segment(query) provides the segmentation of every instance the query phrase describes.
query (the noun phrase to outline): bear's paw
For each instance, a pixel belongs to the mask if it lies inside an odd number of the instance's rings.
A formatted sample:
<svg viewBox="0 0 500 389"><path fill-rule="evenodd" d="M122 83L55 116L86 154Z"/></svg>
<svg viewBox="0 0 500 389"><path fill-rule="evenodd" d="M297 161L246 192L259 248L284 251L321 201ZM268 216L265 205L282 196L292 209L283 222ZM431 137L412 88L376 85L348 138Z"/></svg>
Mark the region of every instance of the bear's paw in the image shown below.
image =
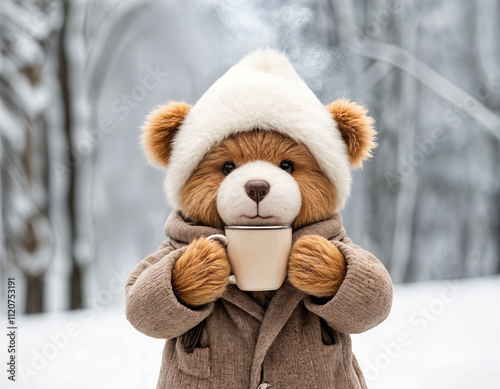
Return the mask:
<svg viewBox="0 0 500 389"><path fill-rule="evenodd" d="M288 277L291 283L297 288L308 294L316 297L329 298L335 295L345 277L347 270L347 264L342 254L335 245L323 237L314 235L301 237L293 246L289 261Z"/></svg>
<svg viewBox="0 0 500 389"><path fill-rule="evenodd" d="M230 272L230 266L225 249L217 242L209 241L204 238L199 238L191 243L186 250L176 262L172 274L172 284L174 292L180 302L188 306L196 307L216 300L224 291L228 283Z"/></svg>

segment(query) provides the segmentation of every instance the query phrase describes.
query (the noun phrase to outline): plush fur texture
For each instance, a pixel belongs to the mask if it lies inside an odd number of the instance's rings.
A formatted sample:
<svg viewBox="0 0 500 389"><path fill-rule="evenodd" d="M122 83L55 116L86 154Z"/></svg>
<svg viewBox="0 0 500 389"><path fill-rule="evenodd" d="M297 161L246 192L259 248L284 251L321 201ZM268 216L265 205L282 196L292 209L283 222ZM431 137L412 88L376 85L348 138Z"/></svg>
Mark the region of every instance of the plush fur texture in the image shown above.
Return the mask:
<svg viewBox="0 0 500 389"><path fill-rule="evenodd" d="M299 213L291 225L295 228L326 219L332 215L336 208L336 192L332 184L323 173L315 158L307 147L277 132L255 130L231 136L212 149L205 157L196 170L186 183L182 191L182 209L185 215L196 224L207 225L222 228L224 223L217 210L217 198L222 182L237 172L238 168L250 162L257 161L264 161L278 167L283 160L291 161L294 165L294 170L291 175L298 185L302 201ZM237 169L227 177L222 173L223 165L230 160L236 164Z"/></svg>
<svg viewBox="0 0 500 389"><path fill-rule="evenodd" d="M347 151L350 163L352 167L362 167L362 162L371 156L371 150L377 146L374 140L376 133L373 127L374 120L367 115L367 110L363 107L355 103L345 99L341 99L327 105L327 109L331 112L333 119L337 122L338 127L347 146Z"/></svg>
<svg viewBox="0 0 500 389"><path fill-rule="evenodd" d="M180 208L182 204L182 189L208 153L218 144L230 135L250 131L256 128L267 131L279 132L302 144L306 145L325 175L334 187L338 210L342 208L349 194L351 182L351 177L346 145L331 114L299 77L284 55L272 50L263 50L252 53L243 59L212 85L190 110L174 139L165 184L167 196L174 207Z"/></svg>
<svg viewBox="0 0 500 389"><path fill-rule="evenodd" d="M290 255L289 264L288 277L291 283L299 289L311 295L318 297L332 297L338 290L345 277L347 270L347 264L341 252L331 242L320 236L310 235L300 238L295 244Z"/></svg>
<svg viewBox="0 0 500 389"><path fill-rule="evenodd" d="M203 237L191 243L183 254L175 263L172 273L172 283L174 292L179 300L189 306L199 306L217 299L224 291L227 285L230 274L230 266L225 250L219 243L212 241L208 241Z"/></svg>
<svg viewBox="0 0 500 389"><path fill-rule="evenodd" d="M172 102L168 104L159 106L153 111L148 116L145 123L142 128L143 132L141 140L147 156L151 164L161 167L166 167L169 161L172 150L172 146L174 137L178 131L180 126L191 107L187 104L182 102Z"/></svg>

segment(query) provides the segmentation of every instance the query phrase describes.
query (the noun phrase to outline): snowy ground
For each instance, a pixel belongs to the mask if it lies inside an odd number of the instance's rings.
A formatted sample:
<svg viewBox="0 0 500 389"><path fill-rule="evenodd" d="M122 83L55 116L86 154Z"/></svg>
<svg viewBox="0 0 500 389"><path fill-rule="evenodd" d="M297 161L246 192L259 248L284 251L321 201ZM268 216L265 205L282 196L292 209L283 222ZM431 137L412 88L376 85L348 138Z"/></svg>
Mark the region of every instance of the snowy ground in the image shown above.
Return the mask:
<svg viewBox="0 0 500 389"><path fill-rule="evenodd" d="M370 389L421 389L491 389L500 389L500 278L484 278L455 282L437 282L397 286L392 313L386 322L365 334L353 336L354 348ZM114 308L59 314L25 316L19 317L18 354L20 365L17 374L18 382L10 384L3 369L0 388L14 387L36 389L155 388L163 342L146 337L134 330L124 318L123 309Z"/></svg>

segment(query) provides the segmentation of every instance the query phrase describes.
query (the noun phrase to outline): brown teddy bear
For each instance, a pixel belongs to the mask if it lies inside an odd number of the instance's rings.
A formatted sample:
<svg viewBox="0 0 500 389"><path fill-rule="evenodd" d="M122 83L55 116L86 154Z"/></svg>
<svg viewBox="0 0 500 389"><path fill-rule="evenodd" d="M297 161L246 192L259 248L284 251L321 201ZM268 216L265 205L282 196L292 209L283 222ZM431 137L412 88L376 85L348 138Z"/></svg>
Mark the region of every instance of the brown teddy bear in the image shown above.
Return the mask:
<svg viewBox="0 0 500 389"><path fill-rule="evenodd" d="M366 388L365 381L351 349L350 334L363 332L382 322L389 314L392 302L392 283L384 267L373 255L357 246L346 236L339 213L349 194L351 182L350 169L361 165L375 145L372 121L362 106L341 99L325 107L300 78L282 53L267 49L249 54L211 86L194 106L175 102L159 107L150 114L144 126L143 144L151 163L166 168L165 192L175 209L166 222L165 233L168 238L155 253L140 262L130 275L126 286L127 316L134 327L149 336L166 339L158 388ZM222 233L225 225L286 225L293 226L293 245L289 258L287 279L278 290L266 292L244 292L228 282L231 271L225 248L217 242L205 239L210 235Z"/></svg>

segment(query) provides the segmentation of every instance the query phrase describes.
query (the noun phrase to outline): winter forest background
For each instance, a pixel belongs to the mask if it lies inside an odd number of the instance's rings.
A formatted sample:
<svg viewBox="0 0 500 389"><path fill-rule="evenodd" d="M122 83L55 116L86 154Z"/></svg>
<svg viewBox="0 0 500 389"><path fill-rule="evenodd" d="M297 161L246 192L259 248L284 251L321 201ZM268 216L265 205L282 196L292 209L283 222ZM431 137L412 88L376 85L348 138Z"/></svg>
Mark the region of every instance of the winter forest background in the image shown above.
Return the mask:
<svg viewBox="0 0 500 389"><path fill-rule="evenodd" d="M18 310L25 313L56 312L83 308L94 312L103 326L110 312L121 312L123 308L125 279L136 263L158 247L163 239L163 224L170 211L163 192L163 173L148 166L138 144L141 122L154 106L174 99L194 103L221 74L248 52L265 45L285 51L304 80L325 104L343 96L366 105L376 120L379 147L362 171L355 171L352 195L343 214L348 235L359 245L373 252L386 265L403 295L419 296L428 293L427 285L448 285L429 281L471 278L472 290L484 299L498 299L500 263L500 1L337 0L267 1L224 0L91 1L77 0L5 0L0 3L0 162L0 295L5 301L7 277L16 277ZM25 316L27 329L35 329L57 313ZM111 314L109 321L123 327L124 318ZM45 336L46 332L24 336L32 339Z"/></svg>

